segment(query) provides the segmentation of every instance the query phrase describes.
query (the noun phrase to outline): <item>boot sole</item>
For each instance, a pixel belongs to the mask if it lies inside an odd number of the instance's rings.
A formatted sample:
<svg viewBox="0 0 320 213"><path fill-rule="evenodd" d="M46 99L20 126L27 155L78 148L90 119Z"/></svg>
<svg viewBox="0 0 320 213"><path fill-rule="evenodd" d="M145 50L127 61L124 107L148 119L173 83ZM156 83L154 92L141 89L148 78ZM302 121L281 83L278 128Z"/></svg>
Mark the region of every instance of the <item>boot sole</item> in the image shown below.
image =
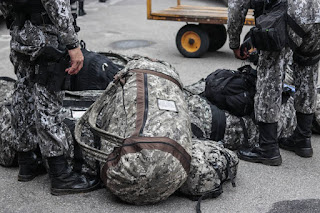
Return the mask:
<svg viewBox="0 0 320 213"><path fill-rule="evenodd" d="M19 175L18 173L18 181L23 182L25 182L32 181L35 177L43 175L47 173L44 167L40 169L37 171L38 172L32 175Z"/></svg>
<svg viewBox="0 0 320 213"><path fill-rule="evenodd" d="M309 158L313 156L313 149L311 148L299 148L301 149L296 149L294 150L295 154L296 154L301 157L308 158Z"/></svg>
<svg viewBox="0 0 320 213"><path fill-rule="evenodd" d="M93 191L97 189L101 188L101 182L98 182L97 184L89 188L83 189L61 189L51 188L51 194L57 196L70 194L85 193Z"/></svg>
<svg viewBox="0 0 320 213"><path fill-rule="evenodd" d="M18 181L21 182L28 182L33 180L37 175L32 176L28 175L18 175Z"/></svg>
<svg viewBox="0 0 320 213"><path fill-rule="evenodd" d="M265 158L261 159L256 159L248 158L244 156L240 155L238 155L239 158L246 161L256 163L261 163L265 165L276 166L280 166L282 164L282 160L281 156L274 158L269 159Z"/></svg>
<svg viewBox="0 0 320 213"><path fill-rule="evenodd" d="M286 146L280 144L279 147L285 150L294 152L295 154L301 157L308 158L313 156L313 148L298 148Z"/></svg>

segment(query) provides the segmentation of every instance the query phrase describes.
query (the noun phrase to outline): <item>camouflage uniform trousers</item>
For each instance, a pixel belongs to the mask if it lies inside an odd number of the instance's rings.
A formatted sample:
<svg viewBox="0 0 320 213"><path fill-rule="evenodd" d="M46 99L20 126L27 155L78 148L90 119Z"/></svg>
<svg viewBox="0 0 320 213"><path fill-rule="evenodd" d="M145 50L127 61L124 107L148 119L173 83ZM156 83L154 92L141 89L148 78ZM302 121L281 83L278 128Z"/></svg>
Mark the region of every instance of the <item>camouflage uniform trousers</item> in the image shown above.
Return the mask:
<svg viewBox="0 0 320 213"><path fill-rule="evenodd" d="M10 142L11 142L14 135L13 130L11 123L11 98L13 92L14 82L13 82L6 80L1 80L0 78L0 165L5 166L12 166L14 162L16 157L16 153L12 147L11 146Z"/></svg>
<svg viewBox="0 0 320 213"><path fill-rule="evenodd" d="M285 69L290 59L286 57L287 53L291 50L288 47L279 52L275 52L261 51L258 65L257 88L257 92L255 98L255 114L257 121L268 123L278 122L280 118L282 84L284 77ZM299 65L295 62L293 62L294 74L294 84L296 88L295 99L295 107L296 111L307 114L314 113L316 108L316 88L318 76L318 71L319 65L317 64L310 66L303 66ZM302 51L308 53L312 53L320 49L320 40L318 39L320 34L320 24L310 24L300 26L309 34L303 40L296 35L292 30L289 31L289 35Z"/></svg>
<svg viewBox="0 0 320 213"><path fill-rule="evenodd" d="M30 63L29 60L22 60L18 58L12 58L17 76L17 81L12 99L12 124L15 130L15 134L16 136L12 143L15 150L24 152L34 150L39 145L41 152L44 157L49 157L60 156L66 153L70 148L67 141L66 126L62 123L63 117L61 114L62 102L64 94L63 92L50 92L43 86L33 83L31 75L35 70L35 66Z"/></svg>

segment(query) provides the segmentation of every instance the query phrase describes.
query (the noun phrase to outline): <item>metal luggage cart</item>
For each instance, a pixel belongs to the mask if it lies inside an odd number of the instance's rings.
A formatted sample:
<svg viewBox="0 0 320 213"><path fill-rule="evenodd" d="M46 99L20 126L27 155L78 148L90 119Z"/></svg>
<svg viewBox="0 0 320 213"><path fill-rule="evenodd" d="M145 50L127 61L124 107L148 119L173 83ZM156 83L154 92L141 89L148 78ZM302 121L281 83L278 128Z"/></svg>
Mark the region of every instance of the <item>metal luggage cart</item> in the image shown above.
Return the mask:
<svg viewBox="0 0 320 213"><path fill-rule="evenodd" d="M185 22L188 23L179 30L176 36L176 45L180 53L186 57L192 58L201 56L208 51L215 51L221 48L225 44L227 37L227 33L224 24L227 24L228 12L228 7L209 7L201 6L181 5L181 1L177 0L177 6L166 9L160 11L152 12L152 0L147 0L147 18L151 20L165 20ZM248 14L245 21L245 25L254 25L254 20L253 11L249 10Z"/></svg>

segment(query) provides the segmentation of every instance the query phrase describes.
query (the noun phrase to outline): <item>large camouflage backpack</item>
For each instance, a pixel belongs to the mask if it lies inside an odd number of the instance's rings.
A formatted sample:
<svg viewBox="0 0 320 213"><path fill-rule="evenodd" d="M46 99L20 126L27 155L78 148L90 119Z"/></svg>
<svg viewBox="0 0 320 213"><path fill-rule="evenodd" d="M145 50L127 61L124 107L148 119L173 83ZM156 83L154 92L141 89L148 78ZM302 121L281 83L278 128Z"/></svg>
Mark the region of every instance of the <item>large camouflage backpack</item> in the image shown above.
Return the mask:
<svg viewBox="0 0 320 213"><path fill-rule="evenodd" d="M188 104L189 113L191 120L191 126L193 135L197 138L203 139L207 139L215 141L222 141L225 147L232 150L237 149L242 145L245 145L250 147L255 145L258 141L258 136L257 127L253 120L250 116L238 117L220 109L205 98L203 95L205 84L205 79L198 80L199 81L184 88L184 92L186 100Z"/></svg>
<svg viewBox="0 0 320 213"><path fill-rule="evenodd" d="M0 77L0 165L5 166L12 166L17 164L17 158L16 151L11 147L11 143L9 143L13 140L14 134L13 129L11 125L11 99L14 88L15 80L11 78L7 77Z"/></svg>
<svg viewBox="0 0 320 213"><path fill-rule="evenodd" d="M85 152L101 162L101 177L107 188L114 194L124 201L138 205L154 203L164 200L176 191L186 180L190 169L191 153L191 139L190 120L186 103L183 96L181 83L178 74L172 66L165 62L142 57L137 57L126 65L125 69L118 73L114 82L110 84L102 95L77 122L75 132L75 138ZM93 144L83 138L91 130L95 134L100 136L100 144Z"/></svg>
<svg viewBox="0 0 320 213"><path fill-rule="evenodd" d="M186 195L193 200L198 200L197 208L197 212L200 212L200 204L201 200L209 198L214 198L218 196L222 193L222 185L225 181L230 180L235 187L234 178L236 177L239 160L235 153L223 147L224 146L220 143L208 140L204 140L192 139L192 158L191 162L190 173L186 181L179 190L181 192Z"/></svg>
<svg viewBox="0 0 320 213"><path fill-rule="evenodd" d="M250 116L238 117L220 109L214 105L203 96L205 83L203 78L201 80L191 85L185 87L184 90L185 97L187 102L191 121L192 132L195 137L202 139L208 139L216 141L222 141L225 147L233 150L238 148L243 145L249 147L257 145L259 140L259 132L255 120ZM287 137L291 135L296 125L296 119L294 105L294 100L292 94L289 90L291 88L285 87L283 94L283 102L281 106L281 116L278 125L278 138Z"/></svg>

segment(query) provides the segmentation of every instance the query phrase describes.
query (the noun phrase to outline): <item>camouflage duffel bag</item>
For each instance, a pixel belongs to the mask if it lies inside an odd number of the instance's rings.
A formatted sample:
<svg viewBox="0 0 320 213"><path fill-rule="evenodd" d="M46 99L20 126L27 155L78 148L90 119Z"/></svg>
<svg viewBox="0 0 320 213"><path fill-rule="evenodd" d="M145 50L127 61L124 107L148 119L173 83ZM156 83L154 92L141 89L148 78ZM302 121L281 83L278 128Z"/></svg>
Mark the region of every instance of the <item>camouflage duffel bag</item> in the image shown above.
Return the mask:
<svg viewBox="0 0 320 213"><path fill-rule="evenodd" d="M179 191L187 196L193 200L198 200L197 209L198 213L200 209L200 204L201 200L208 198L214 198L218 196L222 193L222 185L225 181L230 180L235 187L234 178L236 177L239 160L235 153L223 147L224 146L220 143L209 140L192 139L192 158L191 162L190 173L186 181L179 190Z"/></svg>
<svg viewBox="0 0 320 213"><path fill-rule="evenodd" d="M10 110L11 106L12 94L14 90L14 88L15 80L11 78L7 77L0 77L0 165L5 166L12 166L17 165L17 156L16 151L12 148L11 143L13 139L14 135L13 129L11 125L11 112Z"/></svg>
<svg viewBox="0 0 320 213"><path fill-rule="evenodd" d="M164 200L176 191L186 180L190 169L191 153L191 139L190 120L179 77L174 68L167 63L142 57L138 57L128 63L124 69L117 74L115 81L108 86L104 93L87 111L77 122L75 132L75 138L85 152L90 154L96 159L102 162L101 177L107 188L114 194L124 201L138 205L155 203ZM100 145L95 147L82 138L91 129L94 134L100 135Z"/></svg>

